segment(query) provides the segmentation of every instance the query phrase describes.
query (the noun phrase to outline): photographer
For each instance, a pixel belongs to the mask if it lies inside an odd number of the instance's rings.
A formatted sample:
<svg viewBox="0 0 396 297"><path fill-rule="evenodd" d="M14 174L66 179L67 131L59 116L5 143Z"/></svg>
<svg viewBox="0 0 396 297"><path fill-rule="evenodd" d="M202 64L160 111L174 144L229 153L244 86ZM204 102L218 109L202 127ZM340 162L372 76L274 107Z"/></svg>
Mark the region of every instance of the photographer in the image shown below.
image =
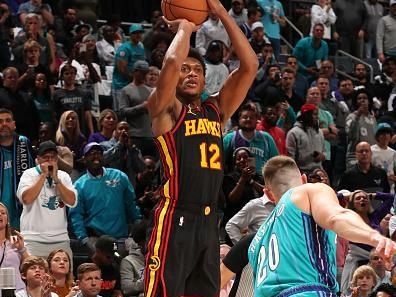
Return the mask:
<svg viewBox="0 0 396 297"><path fill-rule="evenodd" d="M51 141L45 141L40 144L36 161L38 165L25 171L21 177L17 192L17 196L19 200L23 205L23 209L21 217L21 232L25 238L26 246L30 254L33 255L46 258L50 252L56 249L62 249L72 255L67 228L66 206L73 207L77 205L77 196L76 191L72 185L71 178L66 172L59 170L57 165L58 155L57 147L55 143Z"/></svg>
<svg viewBox="0 0 396 297"><path fill-rule="evenodd" d="M255 95L262 109L266 106L270 105L274 105L279 102L283 101L281 91L280 89L281 85L281 71L280 66L276 64L272 64L267 66L266 73L266 80L256 86L254 90Z"/></svg>

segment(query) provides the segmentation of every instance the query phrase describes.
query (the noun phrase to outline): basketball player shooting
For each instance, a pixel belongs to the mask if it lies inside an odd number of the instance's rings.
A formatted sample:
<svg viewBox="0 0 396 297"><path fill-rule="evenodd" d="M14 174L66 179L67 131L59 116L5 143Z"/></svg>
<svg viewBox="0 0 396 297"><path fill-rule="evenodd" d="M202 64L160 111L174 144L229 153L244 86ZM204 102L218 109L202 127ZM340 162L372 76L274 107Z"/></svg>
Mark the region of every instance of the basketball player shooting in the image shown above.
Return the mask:
<svg viewBox="0 0 396 297"><path fill-rule="evenodd" d="M278 156L270 159L263 168L263 175L266 182L265 191L268 198L275 202L276 206L270 215L259 229L249 248L249 261L254 271L254 297L282 297L291 296L296 297L337 296L338 288L336 277L336 234L350 241L371 245L389 261L396 250L396 243L385 237L367 225L356 212L340 206L333 189L322 183L307 184L305 175L301 175L299 170L294 160L285 156Z"/></svg>
<svg viewBox="0 0 396 297"><path fill-rule="evenodd" d="M190 35L199 28L195 24L184 19L167 21L168 25L176 34L165 56L157 87L150 96L146 105L152 121L152 128L155 140L160 152L164 175L160 201L154 211L151 234L147 247L145 278L145 297L162 296L176 297L183 296L194 296L209 297L216 296L219 291L219 239L217 229L216 203L223 178L222 157L222 127L243 101L258 69L258 62L255 54L242 32L218 0L207 0L209 9L218 16L227 31L235 51L240 60L240 67L230 74L219 93L210 97L202 104L201 95L205 85L205 66L203 58L194 50L190 50Z"/></svg>

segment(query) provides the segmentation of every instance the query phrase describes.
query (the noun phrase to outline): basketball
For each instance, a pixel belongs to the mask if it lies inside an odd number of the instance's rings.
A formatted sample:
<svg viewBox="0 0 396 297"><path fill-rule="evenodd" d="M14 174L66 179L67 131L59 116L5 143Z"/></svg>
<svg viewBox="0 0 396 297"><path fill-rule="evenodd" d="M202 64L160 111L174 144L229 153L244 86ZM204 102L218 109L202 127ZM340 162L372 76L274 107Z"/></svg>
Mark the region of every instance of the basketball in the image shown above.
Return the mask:
<svg viewBox="0 0 396 297"><path fill-rule="evenodd" d="M177 19L185 19L198 25L202 24L206 19L208 15L208 6L206 0L161 0L161 9L165 18L171 21Z"/></svg>

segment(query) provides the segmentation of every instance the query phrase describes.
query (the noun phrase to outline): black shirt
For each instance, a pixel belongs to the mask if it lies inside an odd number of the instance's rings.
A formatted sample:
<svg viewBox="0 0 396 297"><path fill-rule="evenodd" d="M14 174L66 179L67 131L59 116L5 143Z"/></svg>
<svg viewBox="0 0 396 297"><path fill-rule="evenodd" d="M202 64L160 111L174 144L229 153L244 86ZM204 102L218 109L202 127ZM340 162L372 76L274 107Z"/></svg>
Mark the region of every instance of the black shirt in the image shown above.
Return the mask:
<svg viewBox="0 0 396 297"><path fill-rule="evenodd" d="M231 290L228 297L234 297L238 291L239 285L250 288L253 293L253 278L251 283L245 283L250 281L243 277L244 268L248 265L248 250L251 243L256 234L256 233L247 235L238 242L236 244L228 253L222 261L225 266L230 270L236 274L235 280Z"/></svg>
<svg viewBox="0 0 396 297"><path fill-rule="evenodd" d="M357 163L353 168L345 172L340 181L338 188L339 190L344 189L351 191L354 191L359 189L364 190L368 192L381 192L390 193L390 187L388 182L387 173L382 169L371 165L369 171L365 174L361 169Z"/></svg>
<svg viewBox="0 0 396 297"><path fill-rule="evenodd" d="M111 297L113 293L114 290L121 290L120 281L120 272L118 267L115 263L114 265L101 265L100 267L101 271L102 279L103 280L101 290L99 294L100 296L105 297Z"/></svg>

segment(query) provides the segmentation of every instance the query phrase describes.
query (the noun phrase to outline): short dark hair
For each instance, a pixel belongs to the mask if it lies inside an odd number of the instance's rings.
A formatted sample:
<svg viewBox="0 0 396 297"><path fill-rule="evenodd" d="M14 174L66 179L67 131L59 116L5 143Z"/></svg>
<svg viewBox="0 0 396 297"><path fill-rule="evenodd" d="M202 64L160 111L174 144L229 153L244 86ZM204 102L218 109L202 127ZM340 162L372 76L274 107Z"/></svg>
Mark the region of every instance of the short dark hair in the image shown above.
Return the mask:
<svg viewBox="0 0 396 297"><path fill-rule="evenodd" d="M12 118L13 119L14 119L14 115L12 111L6 108L0 108L0 114L10 114Z"/></svg>
<svg viewBox="0 0 396 297"><path fill-rule="evenodd" d="M396 288L391 285L387 283L382 283L368 296L372 297L376 297L378 292L383 292L391 296L396 296Z"/></svg>
<svg viewBox="0 0 396 297"><path fill-rule="evenodd" d="M364 64L360 62L358 62L354 64L354 71L356 71L356 67L359 65L363 65L366 70L367 70L367 66Z"/></svg>
<svg viewBox="0 0 396 297"><path fill-rule="evenodd" d="M280 66L277 64L272 64L268 65L265 71L265 73L268 77L270 69L275 67L278 68L279 72L281 70Z"/></svg>
<svg viewBox="0 0 396 297"><path fill-rule="evenodd" d="M325 28L324 24L320 23L316 23L313 27L313 29L318 26L321 26L323 30Z"/></svg>
<svg viewBox="0 0 396 297"><path fill-rule="evenodd" d="M203 68L204 73L203 73L205 76L206 72L206 68L205 61L203 57L199 52L197 49L191 48L190 49L187 57L193 58L199 61L199 62Z"/></svg>
<svg viewBox="0 0 396 297"><path fill-rule="evenodd" d="M337 84L338 88L340 87L341 83L341 82L346 81L351 81L353 85L353 82L354 84L353 80L347 77L343 76L342 75L339 79Z"/></svg>
<svg viewBox="0 0 396 297"><path fill-rule="evenodd" d="M82 280L83 275L88 272L99 271L101 272L101 269L94 263L82 263L84 264L80 264L77 269L77 276L78 280Z"/></svg>
<svg viewBox="0 0 396 297"><path fill-rule="evenodd" d="M290 67L284 67L281 72L283 73L281 74L285 73L289 73L294 75L295 77L296 75L296 73L294 69Z"/></svg>
<svg viewBox="0 0 396 297"><path fill-rule="evenodd" d="M251 105L253 104L245 104L243 105L239 108L238 114L238 118L240 118L241 114L246 111L251 111L255 113L257 117L257 110Z"/></svg>
<svg viewBox="0 0 396 297"><path fill-rule="evenodd" d="M75 71L74 72L76 75L77 73L77 68L73 66L71 65L73 64L67 63L62 67L60 74L61 78L63 78L64 71L65 72L69 70Z"/></svg>
<svg viewBox="0 0 396 297"><path fill-rule="evenodd" d="M257 13L261 13L261 12L256 6L252 6L248 8L247 12L247 16L248 18L257 14Z"/></svg>

